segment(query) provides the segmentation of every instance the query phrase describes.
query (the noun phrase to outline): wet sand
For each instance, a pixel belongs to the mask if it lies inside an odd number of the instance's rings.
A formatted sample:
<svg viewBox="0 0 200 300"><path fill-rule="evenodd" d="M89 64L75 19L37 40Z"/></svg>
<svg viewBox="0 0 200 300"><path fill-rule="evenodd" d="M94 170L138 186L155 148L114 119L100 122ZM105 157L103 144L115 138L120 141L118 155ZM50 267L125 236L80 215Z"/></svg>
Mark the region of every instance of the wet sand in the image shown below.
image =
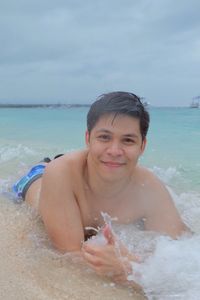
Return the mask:
<svg viewBox="0 0 200 300"><path fill-rule="evenodd" d="M97 276L78 261L66 255L60 255L53 250L46 236L42 223L36 213L35 213L23 203L19 204L14 203L10 200L1 196L0 201L0 238L1 242L0 253L0 263L1 267L0 278L0 299L13 300L11 299L32 300L75 299L85 299L90 300L106 299L118 300L135 299L140 300L145 299L144 296L136 294L133 290L119 286L114 285L112 282Z"/></svg>

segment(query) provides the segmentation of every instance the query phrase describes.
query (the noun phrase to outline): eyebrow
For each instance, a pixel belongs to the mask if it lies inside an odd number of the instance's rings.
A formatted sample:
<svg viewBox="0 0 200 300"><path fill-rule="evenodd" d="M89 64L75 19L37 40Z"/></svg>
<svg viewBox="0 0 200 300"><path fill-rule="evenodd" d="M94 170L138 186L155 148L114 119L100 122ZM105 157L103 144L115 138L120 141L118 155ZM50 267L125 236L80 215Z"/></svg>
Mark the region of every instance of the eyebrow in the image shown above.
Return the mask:
<svg viewBox="0 0 200 300"><path fill-rule="evenodd" d="M105 133L112 134L112 132L106 129L102 128L100 129L99 129L95 132L100 133ZM128 133L130 134L124 134L123 137L136 138L138 138L138 135L133 133Z"/></svg>

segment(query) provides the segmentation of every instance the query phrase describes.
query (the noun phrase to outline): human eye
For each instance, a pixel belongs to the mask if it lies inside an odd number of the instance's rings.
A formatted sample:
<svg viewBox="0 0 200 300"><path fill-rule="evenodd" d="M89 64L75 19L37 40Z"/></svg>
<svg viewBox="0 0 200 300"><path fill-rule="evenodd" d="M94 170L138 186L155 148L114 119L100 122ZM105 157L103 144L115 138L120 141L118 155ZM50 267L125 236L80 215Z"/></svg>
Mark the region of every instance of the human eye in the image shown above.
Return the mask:
<svg viewBox="0 0 200 300"><path fill-rule="evenodd" d="M105 142L110 140L110 136L107 134L101 134L97 136L98 140L103 141Z"/></svg>
<svg viewBox="0 0 200 300"><path fill-rule="evenodd" d="M127 145L131 145L135 144L135 140L131 138L128 137L123 139L123 143Z"/></svg>

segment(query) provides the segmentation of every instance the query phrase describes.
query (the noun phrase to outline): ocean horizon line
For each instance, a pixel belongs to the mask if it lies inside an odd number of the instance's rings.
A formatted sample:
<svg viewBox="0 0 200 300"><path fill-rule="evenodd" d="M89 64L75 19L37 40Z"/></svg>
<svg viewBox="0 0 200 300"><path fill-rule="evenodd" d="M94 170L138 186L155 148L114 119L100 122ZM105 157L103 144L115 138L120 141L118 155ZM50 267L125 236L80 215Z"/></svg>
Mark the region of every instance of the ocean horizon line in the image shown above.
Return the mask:
<svg viewBox="0 0 200 300"><path fill-rule="evenodd" d="M61 104L59 103L55 104L45 103L47 104L42 103L34 104L23 103L11 104L0 103L0 109L3 108L76 108L85 107L89 107L93 104L85 103L77 103ZM191 108L188 106L163 106L153 105L149 105L148 104L147 109L152 108L175 108L173 109L180 108Z"/></svg>
<svg viewBox="0 0 200 300"><path fill-rule="evenodd" d="M41 104L43 103L37 104L1 104L0 102L0 108L56 108L60 107L62 108L66 107L66 108L83 107L89 107L92 105L90 104L81 104L77 103L73 104Z"/></svg>

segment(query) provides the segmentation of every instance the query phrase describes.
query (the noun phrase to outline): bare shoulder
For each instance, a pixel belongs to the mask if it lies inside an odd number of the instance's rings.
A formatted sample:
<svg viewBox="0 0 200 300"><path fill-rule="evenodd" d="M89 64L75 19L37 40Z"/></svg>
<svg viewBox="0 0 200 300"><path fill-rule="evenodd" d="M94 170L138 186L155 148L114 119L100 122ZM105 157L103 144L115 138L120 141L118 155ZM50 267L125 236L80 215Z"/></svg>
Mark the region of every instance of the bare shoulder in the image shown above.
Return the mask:
<svg viewBox="0 0 200 300"><path fill-rule="evenodd" d="M139 166L137 170L137 176L139 181L142 185L145 188L149 190L149 192L155 193L156 191L157 193L157 189L166 189L166 186L159 177L155 174L149 169L144 167Z"/></svg>
<svg viewBox="0 0 200 300"><path fill-rule="evenodd" d="M143 167L139 167L138 170L138 178L141 188L142 193L144 197L143 197L145 204L146 208L150 206L150 208L154 207L154 205L163 205L165 201L166 202L172 202L173 204L173 201L168 190L166 186L152 171L148 169Z"/></svg>
<svg viewBox="0 0 200 300"><path fill-rule="evenodd" d="M73 173L81 174L85 165L87 157L87 151L83 150L81 151L76 151L69 153L65 154L62 156L48 163L45 169L45 175L47 176L52 174L52 175L56 176L56 178L64 176L69 176L73 175Z"/></svg>
<svg viewBox="0 0 200 300"><path fill-rule="evenodd" d="M145 219L145 229L151 230L158 231L171 236L174 237L181 234L186 228L181 219L174 202L167 188L163 182L151 171L147 169L140 167L138 171L138 176L141 183L142 189L142 196L141 198L143 202L144 213Z"/></svg>
<svg viewBox="0 0 200 300"><path fill-rule="evenodd" d="M85 151L78 151L72 153L66 154L54 160L47 164L44 174L42 178L42 183L40 197L40 208L43 204L44 208L48 205L46 204L52 202L51 203L55 202L56 204L65 202L67 198L74 198L75 190L79 189L82 183L85 161L87 156Z"/></svg>

